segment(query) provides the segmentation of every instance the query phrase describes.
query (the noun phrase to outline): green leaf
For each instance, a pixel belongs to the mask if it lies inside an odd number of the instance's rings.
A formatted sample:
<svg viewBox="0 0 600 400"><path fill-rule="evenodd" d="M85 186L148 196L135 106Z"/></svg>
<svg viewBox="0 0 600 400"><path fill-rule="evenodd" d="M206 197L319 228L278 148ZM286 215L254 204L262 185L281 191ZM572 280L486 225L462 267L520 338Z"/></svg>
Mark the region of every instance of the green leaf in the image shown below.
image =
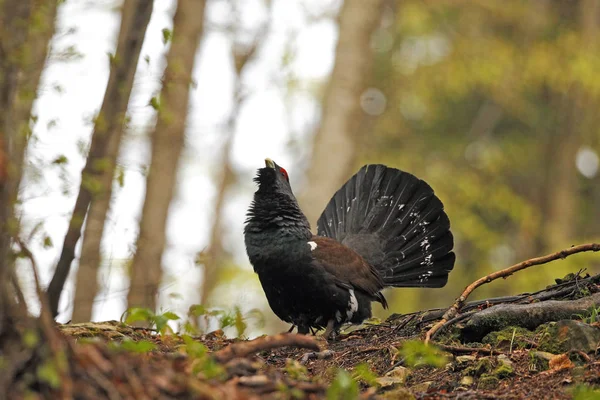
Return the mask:
<svg viewBox="0 0 600 400"><path fill-rule="evenodd" d="M67 164L68 162L68 160L66 156L64 155L60 155L52 161L52 164L59 165Z"/></svg>
<svg viewBox="0 0 600 400"><path fill-rule="evenodd" d="M32 349L39 343L39 336L35 330L34 330L29 329L24 332L22 340L23 340L23 343L27 348Z"/></svg>
<svg viewBox="0 0 600 400"><path fill-rule="evenodd" d="M247 324L239 306L235 306L234 309L234 313L235 318L234 325L237 331L238 338L239 337L241 337L245 332L247 328Z"/></svg>
<svg viewBox="0 0 600 400"><path fill-rule="evenodd" d="M51 238L49 236L45 236L43 239L43 247L46 249L53 247L53 243Z"/></svg>
<svg viewBox="0 0 600 400"><path fill-rule="evenodd" d="M342 400L358 399L359 395L359 388L358 384L351 376L348 372L340 368L334 380L331 384L326 393L326 398L329 400L337 400L344 399Z"/></svg>
<svg viewBox="0 0 600 400"><path fill-rule="evenodd" d="M57 368L51 360L47 360L47 361L39 365L37 369L36 374L39 380L45 382L50 386L55 389L60 387L60 376Z"/></svg>
<svg viewBox="0 0 600 400"><path fill-rule="evenodd" d="M162 316L163 316L169 320L178 320L181 318L176 314L172 312L168 311L162 314Z"/></svg>
<svg viewBox="0 0 600 400"><path fill-rule="evenodd" d="M159 97L155 96L154 96L150 99L149 104L154 110L159 111L160 107L160 101Z"/></svg>
<svg viewBox="0 0 600 400"><path fill-rule="evenodd" d="M373 386L377 385L377 380L378 376L372 371L367 363L361 363L356 365L353 371L353 377L354 379L363 381L369 385L369 386Z"/></svg>
<svg viewBox="0 0 600 400"><path fill-rule="evenodd" d="M405 364L409 367L430 366L438 368L445 366L448 361L445 353L444 353L436 347L432 345L428 345L419 340L410 340L403 343L402 347L399 352L401 356L405 358Z"/></svg>
<svg viewBox="0 0 600 400"><path fill-rule="evenodd" d="M137 353L147 353L153 350L157 347L155 343L147 340L134 341L129 339L122 342L120 347L125 350Z"/></svg>
<svg viewBox="0 0 600 400"><path fill-rule="evenodd" d="M172 32L171 30L167 28L163 28L162 31L162 36L163 44L165 44L165 45L172 40Z"/></svg>
<svg viewBox="0 0 600 400"><path fill-rule="evenodd" d="M120 166L118 167L117 168L116 179L118 183L120 188L124 187L125 171L126 170L122 167Z"/></svg>
<svg viewBox="0 0 600 400"><path fill-rule="evenodd" d="M151 310L147 308L142 308L134 307L125 311L121 318L121 322L125 322L127 324L132 324L136 322L144 322L153 323L155 315Z"/></svg>
<svg viewBox="0 0 600 400"><path fill-rule="evenodd" d="M169 321L174 320L178 320L181 318L172 312L165 312L165 313L154 316L154 321L156 328L161 334L165 334L169 331L172 331L171 327L168 324Z"/></svg>
<svg viewBox="0 0 600 400"><path fill-rule="evenodd" d="M208 348L202 343L195 340L189 335L182 335L182 338L185 344L184 348L187 354L192 358L200 358L205 356L208 352Z"/></svg>
<svg viewBox="0 0 600 400"><path fill-rule="evenodd" d="M202 305L201 304L198 304L190 306L188 313L189 316L196 317L202 316L207 314L208 310Z"/></svg>
<svg viewBox="0 0 600 400"><path fill-rule="evenodd" d="M586 384L579 384L574 387L571 391L574 400L595 400L600 398L600 389L595 388Z"/></svg>

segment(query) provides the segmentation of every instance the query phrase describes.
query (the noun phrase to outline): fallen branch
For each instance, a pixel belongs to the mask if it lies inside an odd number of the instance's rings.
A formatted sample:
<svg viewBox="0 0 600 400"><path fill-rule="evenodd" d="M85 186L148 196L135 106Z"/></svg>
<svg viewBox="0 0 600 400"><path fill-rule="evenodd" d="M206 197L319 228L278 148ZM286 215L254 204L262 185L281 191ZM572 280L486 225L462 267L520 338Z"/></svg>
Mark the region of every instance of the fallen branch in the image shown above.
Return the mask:
<svg viewBox="0 0 600 400"><path fill-rule="evenodd" d="M441 325L438 330L431 335L431 339L433 339L439 334L453 325L481 311L479 310L470 310L470 311L460 314Z"/></svg>
<svg viewBox="0 0 600 400"><path fill-rule="evenodd" d="M463 335L470 341L479 340L490 332L501 330L509 326L517 325L526 329L533 330L544 323L566 319L572 319L585 312L592 307L596 307L600 305L600 293L598 293L577 300L563 301L552 300L538 303L520 305L510 304L497 305L482 311L472 316L463 329Z"/></svg>
<svg viewBox="0 0 600 400"><path fill-rule="evenodd" d="M551 299L560 299L561 297L568 296L583 286L588 286L594 282L600 281L600 274L590 276L589 274L584 277L578 274L572 280L566 281L535 292L509 296L504 296L466 302L463 306L461 310L463 314L467 311L481 311L482 308L487 308L494 305L510 303L517 304L524 304ZM449 308L436 308L420 312L411 313L414 314L421 314L418 324L425 324L440 319ZM395 317L396 319L412 314L407 314L401 315L397 314L393 314L388 320Z"/></svg>
<svg viewBox="0 0 600 400"><path fill-rule="evenodd" d="M237 357L243 357L261 351L288 346L292 346L309 349L316 351L320 350L317 342L311 337L303 335L285 333L272 336L266 336L251 341L245 342L234 343L214 353L214 358L221 363L225 363Z"/></svg>
<svg viewBox="0 0 600 400"><path fill-rule="evenodd" d="M591 251L595 252L600 251L600 244L596 243L591 243L575 246L555 253L540 257L529 259L505 269L493 273L485 276L468 285L452 306L445 312L441 320L428 330L426 334L425 343L429 343L433 334L443 326L447 321L455 318L464 305L469 295L478 287L491 282L499 278L505 278L519 271L533 266L547 263L559 259L564 259L569 256L576 253Z"/></svg>

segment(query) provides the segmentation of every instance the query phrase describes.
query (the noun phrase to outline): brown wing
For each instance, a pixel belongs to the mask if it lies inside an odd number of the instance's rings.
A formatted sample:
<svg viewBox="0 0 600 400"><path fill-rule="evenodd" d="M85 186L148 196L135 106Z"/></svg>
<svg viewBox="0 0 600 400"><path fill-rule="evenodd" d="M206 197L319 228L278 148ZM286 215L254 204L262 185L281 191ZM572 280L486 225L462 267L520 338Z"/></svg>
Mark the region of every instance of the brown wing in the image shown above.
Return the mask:
<svg viewBox="0 0 600 400"><path fill-rule="evenodd" d="M316 247L312 250L312 254L323 268L343 284L351 286L369 294L375 298L387 308L387 303L380 291L384 286L383 282L377 271L356 252L333 239L319 236L312 236L311 241L316 243Z"/></svg>

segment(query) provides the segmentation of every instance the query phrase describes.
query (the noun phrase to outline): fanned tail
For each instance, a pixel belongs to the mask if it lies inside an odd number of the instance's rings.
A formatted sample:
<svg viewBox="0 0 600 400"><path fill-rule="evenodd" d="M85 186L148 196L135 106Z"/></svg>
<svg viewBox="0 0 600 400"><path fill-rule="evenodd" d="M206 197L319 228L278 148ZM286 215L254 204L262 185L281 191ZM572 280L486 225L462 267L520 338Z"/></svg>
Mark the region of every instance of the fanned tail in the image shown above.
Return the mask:
<svg viewBox="0 0 600 400"><path fill-rule="evenodd" d="M428 184L409 173L382 165L365 165L340 188L332 198L317 222L318 234L333 238L356 251L378 270L386 286L409 287L441 287L445 285L455 262L455 256L453 252L453 237L450 231L450 223L442 204Z"/></svg>

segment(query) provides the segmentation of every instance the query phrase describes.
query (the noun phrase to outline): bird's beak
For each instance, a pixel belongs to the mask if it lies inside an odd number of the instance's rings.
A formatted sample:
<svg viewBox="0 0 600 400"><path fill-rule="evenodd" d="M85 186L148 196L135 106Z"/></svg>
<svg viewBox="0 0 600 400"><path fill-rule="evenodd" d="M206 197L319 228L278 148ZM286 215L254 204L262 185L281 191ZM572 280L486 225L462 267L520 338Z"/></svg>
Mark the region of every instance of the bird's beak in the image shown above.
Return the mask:
<svg viewBox="0 0 600 400"><path fill-rule="evenodd" d="M269 158L267 158L266 157L265 162L266 167L275 169L275 162Z"/></svg>

